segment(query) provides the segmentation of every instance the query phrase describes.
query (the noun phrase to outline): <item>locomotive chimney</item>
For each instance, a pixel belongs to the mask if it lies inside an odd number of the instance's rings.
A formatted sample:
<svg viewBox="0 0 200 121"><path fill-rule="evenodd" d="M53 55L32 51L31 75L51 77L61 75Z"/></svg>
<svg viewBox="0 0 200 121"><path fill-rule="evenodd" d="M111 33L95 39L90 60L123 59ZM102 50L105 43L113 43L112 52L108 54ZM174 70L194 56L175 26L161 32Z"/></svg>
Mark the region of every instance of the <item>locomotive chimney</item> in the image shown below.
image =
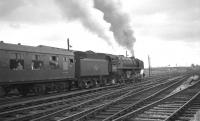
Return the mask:
<svg viewBox="0 0 200 121"><path fill-rule="evenodd" d="M126 52L126 57L128 57L127 50Z"/></svg>

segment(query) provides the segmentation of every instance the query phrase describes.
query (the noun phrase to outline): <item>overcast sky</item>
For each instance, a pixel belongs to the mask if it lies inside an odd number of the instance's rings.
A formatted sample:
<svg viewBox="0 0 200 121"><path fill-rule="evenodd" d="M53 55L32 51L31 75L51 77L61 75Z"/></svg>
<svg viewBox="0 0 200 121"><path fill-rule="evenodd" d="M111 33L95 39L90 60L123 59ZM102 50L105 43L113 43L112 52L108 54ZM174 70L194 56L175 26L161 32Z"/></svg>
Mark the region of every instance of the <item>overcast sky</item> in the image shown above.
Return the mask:
<svg viewBox="0 0 200 121"><path fill-rule="evenodd" d="M177 66L188 66L192 64L200 64L200 0L0 0L0 39L7 43L18 43L35 46L40 45L45 45L63 48L67 48L67 38L70 38L71 49L84 51L88 50L92 50L96 52L100 52L125 55L125 51L129 50L129 56L133 53L132 49L133 47L135 57L142 59L147 67L147 56L150 55L152 66Z"/></svg>

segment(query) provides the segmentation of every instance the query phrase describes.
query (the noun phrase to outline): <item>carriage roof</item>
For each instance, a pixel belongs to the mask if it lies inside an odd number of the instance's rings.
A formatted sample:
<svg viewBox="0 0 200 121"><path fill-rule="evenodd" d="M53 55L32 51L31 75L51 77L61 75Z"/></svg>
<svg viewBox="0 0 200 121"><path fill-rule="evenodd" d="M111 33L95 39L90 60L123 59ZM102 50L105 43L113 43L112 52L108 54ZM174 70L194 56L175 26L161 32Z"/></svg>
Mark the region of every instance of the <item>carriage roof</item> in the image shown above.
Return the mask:
<svg viewBox="0 0 200 121"><path fill-rule="evenodd" d="M68 51L67 49L58 48L46 46L41 45L34 47L35 46L30 46L18 44L11 44L0 42L0 50L13 51L27 52L36 53L54 54L65 55L72 55L72 56L74 55L72 51Z"/></svg>

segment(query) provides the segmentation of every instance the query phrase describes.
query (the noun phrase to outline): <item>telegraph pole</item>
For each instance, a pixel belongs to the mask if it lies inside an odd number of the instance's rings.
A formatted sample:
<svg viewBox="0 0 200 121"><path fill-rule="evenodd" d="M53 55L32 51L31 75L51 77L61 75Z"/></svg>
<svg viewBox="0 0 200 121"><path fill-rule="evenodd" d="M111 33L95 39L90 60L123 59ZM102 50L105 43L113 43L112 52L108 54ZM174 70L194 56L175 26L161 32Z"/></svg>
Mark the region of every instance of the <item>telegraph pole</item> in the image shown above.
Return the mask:
<svg viewBox="0 0 200 121"><path fill-rule="evenodd" d="M151 67L150 60L150 56L148 54L148 59L149 71L149 77L151 74Z"/></svg>
<svg viewBox="0 0 200 121"><path fill-rule="evenodd" d="M68 51L69 51L70 46L69 42L69 38L67 38L67 39Z"/></svg>

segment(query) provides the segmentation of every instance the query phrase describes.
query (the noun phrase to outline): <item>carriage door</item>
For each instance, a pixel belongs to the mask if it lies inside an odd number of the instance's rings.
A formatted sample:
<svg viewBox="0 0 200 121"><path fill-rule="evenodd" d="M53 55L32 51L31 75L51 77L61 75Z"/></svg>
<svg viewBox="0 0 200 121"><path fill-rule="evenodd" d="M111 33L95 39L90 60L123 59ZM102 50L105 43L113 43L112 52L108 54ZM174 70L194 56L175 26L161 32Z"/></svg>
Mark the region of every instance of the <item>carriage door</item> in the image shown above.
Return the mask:
<svg viewBox="0 0 200 121"><path fill-rule="evenodd" d="M63 69L64 71L68 71L69 69L69 62L67 61L69 61L67 57L64 57L63 60Z"/></svg>

